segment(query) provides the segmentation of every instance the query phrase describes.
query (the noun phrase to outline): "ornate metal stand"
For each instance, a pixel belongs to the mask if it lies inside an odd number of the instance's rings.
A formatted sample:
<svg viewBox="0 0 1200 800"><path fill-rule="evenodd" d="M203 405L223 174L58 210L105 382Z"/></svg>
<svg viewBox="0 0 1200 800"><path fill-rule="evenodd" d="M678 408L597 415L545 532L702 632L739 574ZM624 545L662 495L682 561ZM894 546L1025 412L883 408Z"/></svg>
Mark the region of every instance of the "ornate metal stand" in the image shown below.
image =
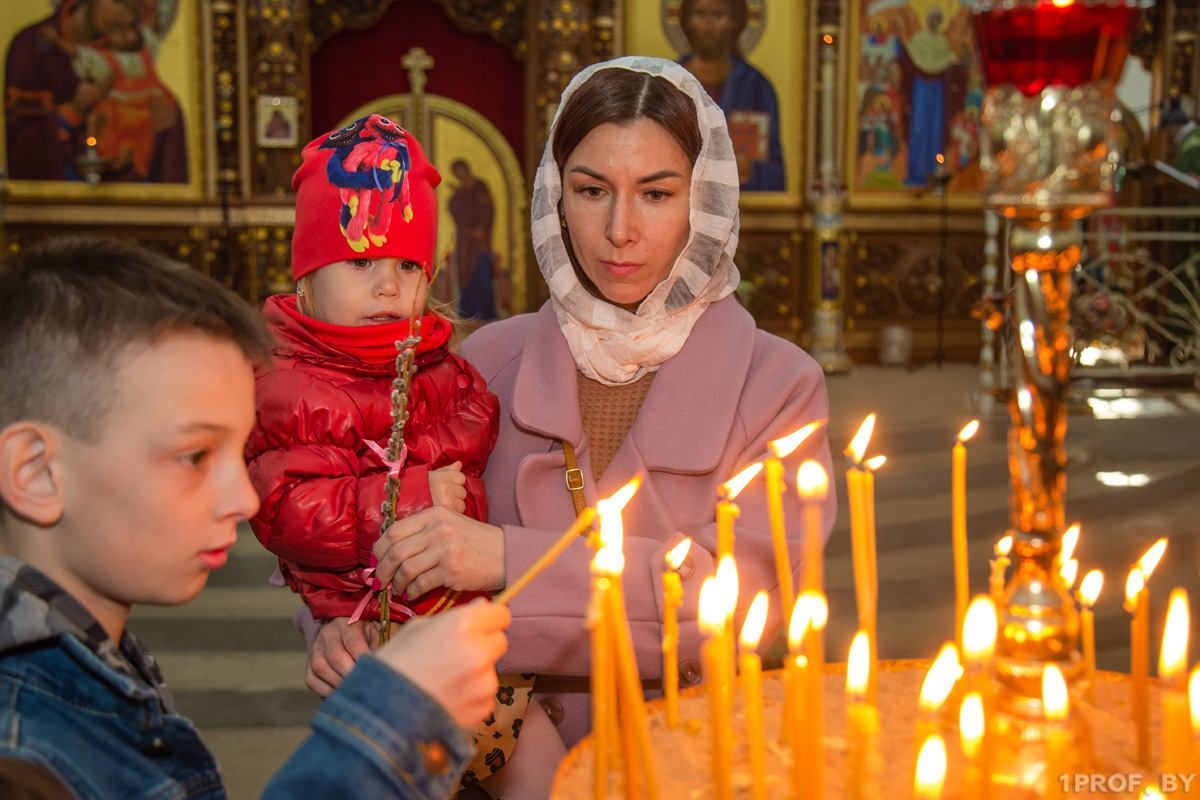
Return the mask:
<svg viewBox="0 0 1200 800"><path fill-rule="evenodd" d="M1000 603L995 669L998 682L994 721L1000 751L993 770L996 785L1038 790L1046 786L1041 680L1045 665L1057 663L1070 684L1081 680L1081 659L1078 653L1079 617L1061 578L1057 562L1064 530L1066 395L1072 362L1070 317L1072 277L1082 250L1078 219L1091 211L1112 205L1120 116L1111 83L1119 72L1132 26L1123 28L1133 7L1115 3L1080 4L1072 9L1027 1L981 6L975 15L982 62L992 84L983 106L981 147L985 204L1012 219L1010 250L1013 272L1012 323L1009 457L1012 487L1011 523L1014 540L1014 572ZM1112 59L1097 58L1083 67L1057 59L1052 41L1066 29L1112 48ZM1090 737L1080 714L1072 718L1078 762L1071 771L1087 771ZM1013 54L1025 47L1024 59Z"/></svg>

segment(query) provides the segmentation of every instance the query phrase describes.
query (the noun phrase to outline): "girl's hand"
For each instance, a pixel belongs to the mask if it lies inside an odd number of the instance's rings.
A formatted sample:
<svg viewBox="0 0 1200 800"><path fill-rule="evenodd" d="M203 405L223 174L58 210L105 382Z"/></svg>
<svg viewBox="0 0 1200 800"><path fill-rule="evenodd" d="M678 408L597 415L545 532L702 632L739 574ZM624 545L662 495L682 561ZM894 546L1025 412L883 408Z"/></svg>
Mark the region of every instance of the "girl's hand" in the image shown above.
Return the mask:
<svg viewBox="0 0 1200 800"><path fill-rule="evenodd" d="M461 514L466 510L465 502L467 495L467 491L465 487L466 477L461 470L461 461L457 461L447 466L436 470L431 470L428 474L431 498L434 506L439 506L453 510Z"/></svg>
<svg viewBox="0 0 1200 800"><path fill-rule="evenodd" d="M417 617L406 622L385 646L377 651L378 658L406 677L443 705L460 726L474 726L491 713L498 684L495 663L508 647L504 630L512 619L508 609L481 599L430 617Z"/></svg>
<svg viewBox="0 0 1200 800"><path fill-rule="evenodd" d="M444 587L461 591L499 591L505 586L504 533L501 528L477 521L450 509L436 506L395 522L383 533L372 550L379 561L375 575L385 584L391 582L395 592L416 598L435 588Z"/></svg>
<svg viewBox="0 0 1200 800"><path fill-rule="evenodd" d="M348 616L325 621L314 638L307 657L305 682L307 686L321 697L326 697L336 689L360 657L379 646L378 626L374 622L363 620L350 624Z"/></svg>

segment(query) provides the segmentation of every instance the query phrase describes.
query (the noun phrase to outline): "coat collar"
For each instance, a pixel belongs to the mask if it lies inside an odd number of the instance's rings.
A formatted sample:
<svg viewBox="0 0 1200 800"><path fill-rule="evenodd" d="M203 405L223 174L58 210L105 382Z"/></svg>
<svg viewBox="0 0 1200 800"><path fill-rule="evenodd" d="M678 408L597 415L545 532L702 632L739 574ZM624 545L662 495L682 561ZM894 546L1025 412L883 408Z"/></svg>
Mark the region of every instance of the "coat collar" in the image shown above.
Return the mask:
<svg viewBox="0 0 1200 800"><path fill-rule="evenodd" d="M703 474L717 467L735 420L739 401L753 355L755 327L752 317L730 296L710 305L697 321L681 351L662 364L631 432L634 444L648 469L685 474ZM546 302L535 316L523 351L514 390L512 413L516 425L533 433L581 445L583 434L579 410L576 366L550 303ZM696 435L702 431L711 431L713 435Z"/></svg>

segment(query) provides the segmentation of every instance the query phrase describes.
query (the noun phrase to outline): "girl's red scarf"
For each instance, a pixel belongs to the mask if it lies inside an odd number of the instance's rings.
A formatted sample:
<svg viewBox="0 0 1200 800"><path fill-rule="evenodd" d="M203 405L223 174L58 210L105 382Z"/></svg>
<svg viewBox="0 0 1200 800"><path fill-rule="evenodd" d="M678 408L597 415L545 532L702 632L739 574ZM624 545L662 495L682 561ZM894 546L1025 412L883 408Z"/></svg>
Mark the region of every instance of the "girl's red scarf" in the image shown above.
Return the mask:
<svg viewBox="0 0 1200 800"><path fill-rule="evenodd" d="M398 354L395 343L409 336L410 319L378 325L348 326L333 325L305 315L298 310L295 295L284 299L280 306L285 312L331 348L373 366L394 364ZM420 317L420 341L415 349L418 356L445 347L452 333L451 323L431 313Z"/></svg>

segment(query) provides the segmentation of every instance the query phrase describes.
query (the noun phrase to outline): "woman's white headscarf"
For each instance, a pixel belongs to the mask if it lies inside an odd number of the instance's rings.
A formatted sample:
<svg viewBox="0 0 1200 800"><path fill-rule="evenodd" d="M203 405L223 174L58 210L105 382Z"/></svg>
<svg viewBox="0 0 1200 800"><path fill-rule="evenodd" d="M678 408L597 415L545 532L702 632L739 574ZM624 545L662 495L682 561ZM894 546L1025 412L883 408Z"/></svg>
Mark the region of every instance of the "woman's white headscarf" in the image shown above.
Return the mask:
<svg viewBox="0 0 1200 800"><path fill-rule="evenodd" d="M607 385L627 384L650 372L679 351L697 320L709 304L730 295L741 278L732 260L738 244L739 216L739 181L734 153L723 113L691 73L671 60L643 57L625 57L591 66L576 75L564 93L559 113L582 84L600 69L618 68L663 76L693 101L696 107L702 142L692 173L690 188L690 236L667 277L644 300L634 313L595 297L578 279L567 251L558 212L562 191L560 172L551 149L558 118L556 114L536 177L531 210L533 243L538 264L548 284L554 309L577 365L586 376Z"/></svg>

